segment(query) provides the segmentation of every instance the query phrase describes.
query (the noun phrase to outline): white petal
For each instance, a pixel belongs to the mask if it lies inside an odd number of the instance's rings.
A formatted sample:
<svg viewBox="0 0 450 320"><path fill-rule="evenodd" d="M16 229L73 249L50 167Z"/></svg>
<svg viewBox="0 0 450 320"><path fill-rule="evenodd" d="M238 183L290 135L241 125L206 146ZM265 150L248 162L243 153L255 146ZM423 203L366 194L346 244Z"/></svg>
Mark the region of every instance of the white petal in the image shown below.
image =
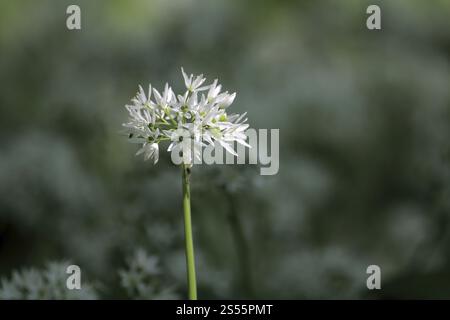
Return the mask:
<svg viewBox="0 0 450 320"><path fill-rule="evenodd" d="M185 84L186 88L188 88L189 89L191 85L193 75L189 75L191 76L189 78L188 76L185 72L183 68L183 67L181 68Z"/></svg>
<svg viewBox="0 0 450 320"><path fill-rule="evenodd" d="M153 88L154 95L156 100L157 104L160 104L162 99L162 97L160 93L159 93L157 89Z"/></svg>
<svg viewBox="0 0 450 320"><path fill-rule="evenodd" d="M221 140L218 140L221 145L230 153L233 155L237 156L237 154L229 144Z"/></svg>

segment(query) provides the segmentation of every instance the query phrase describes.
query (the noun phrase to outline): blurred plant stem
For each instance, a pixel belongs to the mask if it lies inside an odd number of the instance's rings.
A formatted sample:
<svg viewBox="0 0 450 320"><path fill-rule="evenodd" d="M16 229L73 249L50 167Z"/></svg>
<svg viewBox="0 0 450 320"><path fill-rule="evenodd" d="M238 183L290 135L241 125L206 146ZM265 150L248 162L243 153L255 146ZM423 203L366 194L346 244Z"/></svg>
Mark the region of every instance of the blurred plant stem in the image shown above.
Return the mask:
<svg viewBox="0 0 450 320"><path fill-rule="evenodd" d="M235 244L238 258L239 268L239 281L244 293L247 297L245 298L251 298L253 295L253 290L251 273L250 266L250 251L246 240L241 222L238 215L236 203L233 194L224 188L224 194L226 195L229 205L228 219L230 224L232 234Z"/></svg>
<svg viewBox="0 0 450 320"><path fill-rule="evenodd" d="M190 300L197 300L196 276L195 267L194 251L192 231L191 215L190 194L190 169L185 164L181 164L182 172L183 196L184 223L185 233L185 241L186 259L187 271L188 291L188 295Z"/></svg>

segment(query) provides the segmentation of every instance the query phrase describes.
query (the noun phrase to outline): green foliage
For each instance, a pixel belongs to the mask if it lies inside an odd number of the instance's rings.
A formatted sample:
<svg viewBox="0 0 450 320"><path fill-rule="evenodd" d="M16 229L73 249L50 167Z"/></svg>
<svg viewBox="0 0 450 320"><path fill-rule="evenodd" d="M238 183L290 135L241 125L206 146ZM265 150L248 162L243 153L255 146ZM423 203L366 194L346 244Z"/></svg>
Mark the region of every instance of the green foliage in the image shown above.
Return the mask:
<svg viewBox="0 0 450 320"><path fill-rule="evenodd" d="M127 114L123 106L136 91L136 83L150 83L162 88L165 81L178 83L180 66L211 78L219 77L226 88L233 88L239 93L234 104L235 112L248 111L251 128L280 128L280 174L263 178L250 166L217 167L195 166L192 171L192 208L200 298L373 298L440 298L449 296L450 262L449 234L450 230L450 106L449 87L450 26L448 1L399 0L395 1L272 1L265 3L233 0L205 1L78 1L82 11L82 31L68 31L65 27L65 10L70 1L3 1L0 6L0 274L6 280L14 272L13 279L2 281L2 297L64 298L68 293L52 286L46 276L52 269L17 272L25 266L41 266L46 262L68 259L103 286L88 292L90 298L137 298L186 297L180 176L164 153L157 165L145 165L131 154L137 150L117 131ZM370 263L382 266L382 292L378 295L365 289L365 269ZM375 2L382 7L382 31L373 33L365 28L365 8ZM135 252L143 247L150 255Z"/></svg>

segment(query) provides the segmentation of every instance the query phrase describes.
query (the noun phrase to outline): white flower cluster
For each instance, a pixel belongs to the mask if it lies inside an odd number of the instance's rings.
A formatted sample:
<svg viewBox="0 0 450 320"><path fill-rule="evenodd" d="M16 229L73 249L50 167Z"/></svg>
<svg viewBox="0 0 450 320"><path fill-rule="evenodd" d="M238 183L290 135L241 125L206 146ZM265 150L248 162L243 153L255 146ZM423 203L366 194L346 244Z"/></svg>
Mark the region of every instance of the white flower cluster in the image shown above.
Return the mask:
<svg viewBox="0 0 450 320"><path fill-rule="evenodd" d="M91 300L98 299L98 295L93 285L83 280L82 288L79 290L71 290L67 289L66 284L68 275L66 271L69 262L49 262L44 269L38 269L32 268L13 272L11 279L2 278L0 282L0 300L64 300Z"/></svg>
<svg viewBox="0 0 450 320"><path fill-rule="evenodd" d="M127 267L119 272L121 288L124 288L127 293L127 298L138 299L166 300L177 299L179 298L176 293L175 287L169 284L166 277L160 267L160 261L157 256L150 255L142 249L138 249L127 263Z"/></svg>
<svg viewBox="0 0 450 320"><path fill-rule="evenodd" d="M228 115L226 110L234 101L236 93L221 92L222 87L216 79L211 85L203 85L206 79L201 75L188 75L181 69L187 91L182 95L176 95L167 83L162 93L149 85L148 95L140 85L137 95L131 100L133 104L125 106L130 116L129 122L122 125L127 129L131 142L143 145L136 154L144 154L145 160L153 159L155 164L159 157L159 141L171 141L167 151L172 152L178 152L182 157L183 163L192 165L194 157L201 161L202 147L208 145L213 145L217 142L231 154L237 155L233 148L235 141L249 148L250 146L246 141L247 137L244 131L249 127L246 123L245 113L241 115L237 114Z"/></svg>

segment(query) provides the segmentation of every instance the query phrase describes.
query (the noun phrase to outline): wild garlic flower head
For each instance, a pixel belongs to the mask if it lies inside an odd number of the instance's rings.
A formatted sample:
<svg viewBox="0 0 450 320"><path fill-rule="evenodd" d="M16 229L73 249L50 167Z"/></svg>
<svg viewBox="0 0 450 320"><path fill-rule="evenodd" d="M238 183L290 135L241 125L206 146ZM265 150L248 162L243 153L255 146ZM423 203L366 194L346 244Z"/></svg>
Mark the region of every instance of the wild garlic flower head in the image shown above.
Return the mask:
<svg viewBox="0 0 450 320"><path fill-rule="evenodd" d="M129 113L129 122L122 124L126 129L130 142L140 144L141 148L137 151L137 155L144 154L144 160L153 159L155 164L159 158L159 143L163 141L170 141L167 151L172 152L180 152L183 157L183 163L192 165L194 158L201 160L202 146L219 144L233 155L237 155L234 149L235 142L250 148L250 146L246 141L247 137L245 131L248 127L246 113L227 115L227 109L234 101L236 93L221 92L222 88L217 79L210 85L204 85L206 79L201 75L187 75L181 67L186 90L182 95L176 95L167 83L161 93L150 85L147 92L140 86L136 96L131 100L132 104L125 106Z"/></svg>

